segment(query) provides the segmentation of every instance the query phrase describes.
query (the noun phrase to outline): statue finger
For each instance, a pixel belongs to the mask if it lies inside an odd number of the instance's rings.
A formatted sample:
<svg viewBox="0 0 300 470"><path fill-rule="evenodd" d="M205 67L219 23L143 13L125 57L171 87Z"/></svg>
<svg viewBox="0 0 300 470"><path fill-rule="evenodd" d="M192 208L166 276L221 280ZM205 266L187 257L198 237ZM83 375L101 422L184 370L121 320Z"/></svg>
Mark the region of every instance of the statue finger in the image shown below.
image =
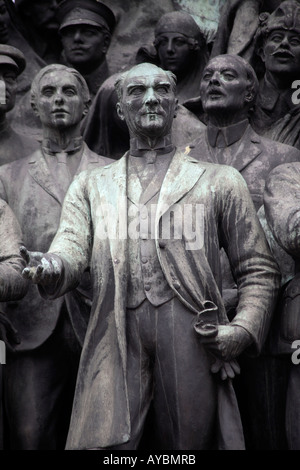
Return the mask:
<svg viewBox="0 0 300 470"><path fill-rule="evenodd" d="M29 264L30 262L30 256L28 251L25 246L21 246L19 250L20 254L23 258L25 260L26 264Z"/></svg>
<svg viewBox="0 0 300 470"><path fill-rule="evenodd" d="M233 361L230 361L231 366L234 371L236 375L239 375L241 371L240 366L236 360L231 360Z"/></svg>

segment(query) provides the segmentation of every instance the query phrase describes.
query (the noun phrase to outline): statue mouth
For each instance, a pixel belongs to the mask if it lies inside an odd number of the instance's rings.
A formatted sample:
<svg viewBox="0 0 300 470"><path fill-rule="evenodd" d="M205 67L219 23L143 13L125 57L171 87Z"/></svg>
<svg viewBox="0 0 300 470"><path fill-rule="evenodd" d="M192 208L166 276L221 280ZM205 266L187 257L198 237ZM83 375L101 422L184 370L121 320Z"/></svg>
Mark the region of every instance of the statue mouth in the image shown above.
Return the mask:
<svg viewBox="0 0 300 470"><path fill-rule="evenodd" d="M207 94L210 99L216 99L224 96L224 94L221 90L214 88L209 90L208 90Z"/></svg>
<svg viewBox="0 0 300 470"><path fill-rule="evenodd" d="M277 51L271 54L271 55L279 59L289 59L294 58L294 54L292 52L288 51Z"/></svg>
<svg viewBox="0 0 300 470"><path fill-rule="evenodd" d="M69 114L69 112L64 109L54 109L52 112L52 114Z"/></svg>
<svg viewBox="0 0 300 470"><path fill-rule="evenodd" d="M72 53L76 53L85 54L86 52L86 50L82 48L72 48L71 51Z"/></svg>

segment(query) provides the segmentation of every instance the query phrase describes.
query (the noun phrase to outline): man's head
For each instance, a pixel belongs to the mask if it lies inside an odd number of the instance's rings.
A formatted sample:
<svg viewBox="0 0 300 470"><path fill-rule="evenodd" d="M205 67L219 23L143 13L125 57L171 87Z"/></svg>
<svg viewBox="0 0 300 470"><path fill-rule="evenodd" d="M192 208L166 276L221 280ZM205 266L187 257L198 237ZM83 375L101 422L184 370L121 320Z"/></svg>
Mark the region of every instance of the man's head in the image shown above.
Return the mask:
<svg viewBox="0 0 300 470"><path fill-rule="evenodd" d="M300 4L295 0L283 1L271 14L267 13L260 14L260 26L258 30L256 41L257 51L265 64L266 72L277 75L289 80L299 77L300 67Z"/></svg>
<svg viewBox="0 0 300 470"><path fill-rule="evenodd" d="M115 18L113 12L105 5L95 0L65 0L59 5L60 32L65 56L68 62L83 73L87 73L100 65L103 61L106 55L111 39L111 35L115 25Z"/></svg>
<svg viewBox="0 0 300 470"><path fill-rule="evenodd" d="M157 139L166 135L170 132L172 125L173 119L176 115L178 101L175 96L176 84L176 77L172 72L166 71L152 64L146 63L138 65L121 75L117 80L115 85L118 96L117 111L120 118L126 121L131 137L135 137Z"/></svg>
<svg viewBox="0 0 300 470"><path fill-rule="evenodd" d="M195 66L195 60L199 60L198 56L195 52L205 48L205 39L200 29L191 15L184 12L172 12L163 15L156 25L154 45L157 51L162 69L169 70L176 74L178 79L187 74L191 67Z"/></svg>
<svg viewBox="0 0 300 470"><path fill-rule="evenodd" d="M15 4L19 12L23 17L27 19L34 28L44 33L51 33L58 30L59 25L57 17L58 0L15 0Z"/></svg>
<svg viewBox="0 0 300 470"><path fill-rule="evenodd" d="M76 127L87 113L90 105L90 97L87 85L83 77L75 69L69 68L63 65L52 64L43 68L36 76L32 84L31 91L31 104L35 113L41 120L43 127L62 130L70 128Z"/></svg>
<svg viewBox="0 0 300 470"><path fill-rule="evenodd" d="M17 77L22 73L25 68L26 63L25 58L22 52L17 49L13 47L8 45L0 44L0 112L5 113L9 111L14 107L17 84Z"/></svg>
<svg viewBox="0 0 300 470"><path fill-rule="evenodd" d="M208 115L219 114L230 116L234 119L237 119L239 115L244 116L248 114L249 110L254 104L258 90L258 81L255 72L248 62L239 56L226 54L218 56L210 60L204 70L200 86L200 92L203 109Z"/></svg>

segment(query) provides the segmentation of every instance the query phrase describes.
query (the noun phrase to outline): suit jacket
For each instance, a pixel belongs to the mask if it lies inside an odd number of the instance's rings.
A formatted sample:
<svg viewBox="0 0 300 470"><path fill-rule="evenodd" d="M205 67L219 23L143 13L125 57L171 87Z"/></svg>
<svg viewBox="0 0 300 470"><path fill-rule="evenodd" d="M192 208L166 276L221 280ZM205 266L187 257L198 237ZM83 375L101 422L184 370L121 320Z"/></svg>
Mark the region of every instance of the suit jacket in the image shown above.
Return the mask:
<svg viewBox="0 0 300 470"><path fill-rule="evenodd" d="M123 158L112 164L96 170L84 172L72 183L65 198L60 227L49 250L63 260L64 273L54 295L49 295L40 287L40 293L49 298L55 298L74 288L77 284L83 271L90 266L94 294L91 314L80 363L67 448L80 449L111 446L125 442L130 438L130 424L126 378L126 317L128 274L127 211L127 154ZM162 185L157 207L155 225L155 241L158 259L169 285L176 295L195 315L195 322L228 323L221 294L220 245L225 246L239 285L239 306L233 323L244 327L252 336L254 349L260 350L269 325L279 283L279 275L276 264L271 255L244 180L237 171L229 167L201 162L177 151L172 160ZM159 237L159 220L175 203L182 209L188 204L195 209L199 203L204 212L203 224L197 231L200 238L199 246L189 250L185 236L181 239L163 239ZM233 432L227 422L227 433Z"/></svg>
<svg viewBox="0 0 300 470"><path fill-rule="evenodd" d="M300 161L300 152L296 149L290 146L285 145L260 136L249 125L240 141L240 145L237 152L232 154L232 159L230 165L238 170L244 178L247 184L257 211L263 203L263 194L265 185L265 181L270 171L277 166L281 164L296 161ZM195 141L190 144L190 155L202 161L206 161L214 163L219 163L214 157L210 150L205 130Z"/></svg>
<svg viewBox="0 0 300 470"><path fill-rule="evenodd" d="M29 251L47 251L58 228L63 200L57 184L48 167L41 150L37 151L27 158L19 160L0 167L0 195L9 205L15 214L23 234L23 242ZM3 309L19 333L22 341L17 350L32 350L44 343L53 331L57 323L64 298L60 298L53 302L42 299L39 294L35 285L31 285L26 296L20 301L14 301L3 304ZM86 278L84 284L65 298L73 326L80 342L82 343L89 314L89 307L91 295L90 282ZM111 161L107 158L101 157L90 151L84 143L84 148L77 174L86 169L101 166Z"/></svg>

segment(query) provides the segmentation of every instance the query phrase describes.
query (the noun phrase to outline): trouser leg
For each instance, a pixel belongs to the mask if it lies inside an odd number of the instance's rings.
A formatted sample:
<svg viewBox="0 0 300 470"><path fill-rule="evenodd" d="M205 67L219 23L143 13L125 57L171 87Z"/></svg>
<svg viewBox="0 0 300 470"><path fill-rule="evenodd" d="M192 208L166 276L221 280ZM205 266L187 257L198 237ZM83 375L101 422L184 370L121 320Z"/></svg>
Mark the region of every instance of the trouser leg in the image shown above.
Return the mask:
<svg viewBox="0 0 300 470"><path fill-rule="evenodd" d="M148 443L148 448L159 447L166 449L206 449L211 448L215 432L217 401L217 392L215 378L210 371L210 360L193 328L194 315L188 310L176 299L172 300L157 308L153 307L148 301L143 302L142 307L127 312L127 341L128 347L127 370L127 381L129 397L131 424L131 439L129 443L111 449L136 449L140 441L151 400L154 399L155 420L153 441Z"/></svg>
<svg viewBox="0 0 300 470"><path fill-rule="evenodd" d="M211 361L200 341L199 337L193 329L194 315L181 304L176 298L161 306L156 312L157 338L157 348L155 364L155 383L154 396L155 420L161 449L186 450L208 449L212 447L216 432L217 391L215 378L210 371Z"/></svg>
<svg viewBox="0 0 300 470"><path fill-rule="evenodd" d="M9 448L19 450L26 449L31 450L64 448L70 415L80 353L80 349L67 317L63 316L60 320L53 334L46 343L33 351L8 354L4 377L5 409L7 419L9 438Z"/></svg>

